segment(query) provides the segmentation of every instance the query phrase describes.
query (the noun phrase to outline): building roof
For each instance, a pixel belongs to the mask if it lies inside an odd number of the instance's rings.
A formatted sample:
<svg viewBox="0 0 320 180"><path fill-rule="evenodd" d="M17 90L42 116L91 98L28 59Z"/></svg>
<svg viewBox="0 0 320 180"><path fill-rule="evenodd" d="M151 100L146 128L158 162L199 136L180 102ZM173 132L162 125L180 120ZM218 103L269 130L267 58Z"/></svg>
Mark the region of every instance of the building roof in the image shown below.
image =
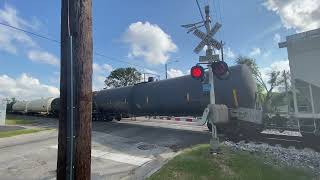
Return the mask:
<svg viewBox="0 0 320 180"><path fill-rule="evenodd" d="M286 37L286 41L284 42L282 42L278 43L280 49L281 48L287 47L288 42L292 42L293 41L305 39L305 40L307 39L311 39L316 37L320 37L320 28L317 29L308 31L299 33L297 34L291 35Z"/></svg>

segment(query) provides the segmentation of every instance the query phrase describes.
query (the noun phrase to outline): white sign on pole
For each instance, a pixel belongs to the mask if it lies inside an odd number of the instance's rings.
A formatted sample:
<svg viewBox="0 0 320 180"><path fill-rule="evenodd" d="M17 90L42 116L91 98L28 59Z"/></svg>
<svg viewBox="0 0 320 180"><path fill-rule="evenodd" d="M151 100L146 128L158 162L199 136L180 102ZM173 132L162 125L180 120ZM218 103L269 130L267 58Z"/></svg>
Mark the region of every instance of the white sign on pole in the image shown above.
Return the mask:
<svg viewBox="0 0 320 180"><path fill-rule="evenodd" d="M4 99L0 99L0 125L5 125L6 113L6 109L7 101Z"/></svg>
<svg viewBox="0 0 320 180"><path fill-rule="evenodd" d="M217 54L213 55L203 56L199 56L199 62L210 62L219 61L219 55Z"/></svg>

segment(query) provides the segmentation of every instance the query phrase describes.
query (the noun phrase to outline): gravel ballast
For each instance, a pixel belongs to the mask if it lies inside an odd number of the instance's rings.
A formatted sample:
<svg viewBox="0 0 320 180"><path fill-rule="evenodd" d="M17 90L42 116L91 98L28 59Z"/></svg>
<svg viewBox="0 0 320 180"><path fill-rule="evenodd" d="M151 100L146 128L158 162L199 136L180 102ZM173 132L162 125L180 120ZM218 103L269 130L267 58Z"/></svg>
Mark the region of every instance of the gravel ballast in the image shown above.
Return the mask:
<svg viewBox="0 0 320 180"><path fill-rule="evenodd" d="M284 148L280 146L273 146L266 144L257 144L250 142L245 144L243 141L236 143L228 141L225 141L221 143L225 146L229 147L234 150L240 150L245 151L259 155L264 155L267 163L277 165L285 165L291 167L298 168L302 168L308 170L310 170L316 174L320 176L320 153L317 152L311 149L295 149L294 147Z"/></svg>

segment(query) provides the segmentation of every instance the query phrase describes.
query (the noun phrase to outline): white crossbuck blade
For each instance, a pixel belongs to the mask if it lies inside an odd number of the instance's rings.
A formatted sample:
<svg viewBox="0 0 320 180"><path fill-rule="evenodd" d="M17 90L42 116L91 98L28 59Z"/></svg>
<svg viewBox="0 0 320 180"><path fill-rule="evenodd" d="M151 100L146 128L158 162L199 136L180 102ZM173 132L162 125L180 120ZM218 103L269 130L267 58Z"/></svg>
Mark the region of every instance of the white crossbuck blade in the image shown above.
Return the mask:
<svg viewBox="0 0 320 180"><path fill-rule="evenodd" d="M194 50L194 52L198 54L204 47L206 45L210 45L219 50L221 49L221 43L211 37L220 29L221 25L222 24L216 23L214 27L213 27L209 33L210 34L205 34L205 33L197 29L193 32L193 34L202 40L197 46Z"/></svg>

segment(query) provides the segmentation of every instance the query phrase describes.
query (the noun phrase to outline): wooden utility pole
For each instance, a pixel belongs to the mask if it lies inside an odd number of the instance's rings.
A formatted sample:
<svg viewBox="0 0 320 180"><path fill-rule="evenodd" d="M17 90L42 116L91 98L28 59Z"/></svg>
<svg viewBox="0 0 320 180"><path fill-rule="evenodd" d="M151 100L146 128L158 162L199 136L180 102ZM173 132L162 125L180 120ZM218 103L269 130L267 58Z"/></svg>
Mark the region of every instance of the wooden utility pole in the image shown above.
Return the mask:
<svg viewBox="0 0 320 180"><path fill-rule="evenodd" d="M73 117L75 130L74 131L74 151L73 162L74 166L72 169L74 173L74 179L90 179L91 173L91 134L92 92L92 8L92 4L91 0L61 0L61 67L60 90L60 114L59 123L58 146L57 175L57 179L60 180L70 179L68 167L70 156L68 144L70 139L67 140L67 133L70 128L66 125L70 125L68 113L70 97L67 99L71 90L73 95ZM72 79L68 74L70 71L70 63L68 64L71 55L72 62ZM70 44L70 38L71 40L71 47Z"/></svg>

